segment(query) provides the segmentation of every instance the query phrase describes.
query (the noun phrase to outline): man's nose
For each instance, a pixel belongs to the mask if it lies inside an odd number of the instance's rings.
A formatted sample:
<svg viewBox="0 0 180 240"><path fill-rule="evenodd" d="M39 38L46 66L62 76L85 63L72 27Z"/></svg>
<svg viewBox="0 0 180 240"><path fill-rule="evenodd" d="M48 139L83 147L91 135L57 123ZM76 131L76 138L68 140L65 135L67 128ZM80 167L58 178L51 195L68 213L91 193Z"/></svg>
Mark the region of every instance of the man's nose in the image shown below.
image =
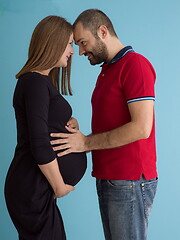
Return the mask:
<svg viewBox="0 0 180 240"><path fill-rule="evenodd" d="M79 47L79 55L82 56L85 52L85 50L83 48Z"/></svg>

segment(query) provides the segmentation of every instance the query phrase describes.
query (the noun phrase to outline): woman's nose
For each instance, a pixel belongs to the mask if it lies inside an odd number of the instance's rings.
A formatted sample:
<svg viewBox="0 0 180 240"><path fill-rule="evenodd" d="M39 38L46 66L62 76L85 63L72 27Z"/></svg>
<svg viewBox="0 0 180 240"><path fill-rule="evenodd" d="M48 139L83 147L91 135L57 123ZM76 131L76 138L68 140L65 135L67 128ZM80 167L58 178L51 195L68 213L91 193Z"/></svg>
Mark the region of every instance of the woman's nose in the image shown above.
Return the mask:
<svg viewBox="0 0 180 240"><path fill-rule="evenodd" d="M72 56L74 54L74 50L72 46L71 48L70 53Z"/></svg>

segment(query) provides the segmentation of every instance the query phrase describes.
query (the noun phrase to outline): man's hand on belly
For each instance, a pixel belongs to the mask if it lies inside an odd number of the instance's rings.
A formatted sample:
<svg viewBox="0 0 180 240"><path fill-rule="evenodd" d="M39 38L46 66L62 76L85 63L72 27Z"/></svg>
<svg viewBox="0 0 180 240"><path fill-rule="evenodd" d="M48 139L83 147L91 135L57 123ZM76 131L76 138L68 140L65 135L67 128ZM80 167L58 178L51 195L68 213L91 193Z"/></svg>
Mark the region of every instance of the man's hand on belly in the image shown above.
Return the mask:
<svg viewBox="0 0 180 240"><path fill-rule="evenodd" d="M56 151L63 150L65 150L59 153L58 152L58 157L74 152L82 152L86 151L85 144L86 138L88 138L79 131L80 130L73 129L70 127L66 126L66 129L71 133L51 133L51 137L56 137L59 139L51 141L52 146L53 145L58 145L59 143L59 146L53 147L53 150Z"/></svg>

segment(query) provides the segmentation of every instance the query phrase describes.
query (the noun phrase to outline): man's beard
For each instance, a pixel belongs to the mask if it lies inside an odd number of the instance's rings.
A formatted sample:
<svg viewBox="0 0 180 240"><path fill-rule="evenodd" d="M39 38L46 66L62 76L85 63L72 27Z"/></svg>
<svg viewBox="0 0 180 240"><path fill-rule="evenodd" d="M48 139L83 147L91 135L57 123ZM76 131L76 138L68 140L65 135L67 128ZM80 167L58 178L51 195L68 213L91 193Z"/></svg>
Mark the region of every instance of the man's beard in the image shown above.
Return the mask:
<svg viewBox="0 0 180 240"><path fill-rule="evenodd" d="M87 52L83 55L88 56L88 60L89 60L91 65L94 65L99 64L103 62L107 62L108 57L108 53L106 45L99 39L97 39L96 42L95 47L89 52Z"/></svg>

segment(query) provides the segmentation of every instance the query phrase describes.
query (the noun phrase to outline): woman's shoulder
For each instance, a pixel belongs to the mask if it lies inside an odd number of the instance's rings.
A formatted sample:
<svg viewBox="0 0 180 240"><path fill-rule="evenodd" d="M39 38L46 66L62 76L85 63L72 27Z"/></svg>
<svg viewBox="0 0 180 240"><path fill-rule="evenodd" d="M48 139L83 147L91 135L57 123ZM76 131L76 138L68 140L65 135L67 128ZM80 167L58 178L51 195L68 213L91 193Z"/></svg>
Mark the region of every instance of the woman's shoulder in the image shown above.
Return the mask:
<svg viewBox="0 0 180 240"><path fill-rule="evenodd" d="M22 85L27 87L36 86L38 87L47 86L49 85L49 76L43 75L39 73L35 72L28 72L20 76L18 80Z"/></svg>
<svg viewBox="0 0 180 240"><path fill-rule="evenodd" d="M19 77L18 82L19 87L22 88L25 93L27 92L31 92L38 91L42 93L42 92L46 92L48 91L51 97L58 95L59 95L59 91L55 88L51 81L50 77L46 75L41 74L36 72L27 72Z"/></svg>
<svg viewBox="0 0 180 240"><path fill-rule="evenodd" d="M34 80L48 80L49 78L49 76L41 74L37 72L28 72L26 73L25 73L19 77L19 80L33 81Z"/></svg>

